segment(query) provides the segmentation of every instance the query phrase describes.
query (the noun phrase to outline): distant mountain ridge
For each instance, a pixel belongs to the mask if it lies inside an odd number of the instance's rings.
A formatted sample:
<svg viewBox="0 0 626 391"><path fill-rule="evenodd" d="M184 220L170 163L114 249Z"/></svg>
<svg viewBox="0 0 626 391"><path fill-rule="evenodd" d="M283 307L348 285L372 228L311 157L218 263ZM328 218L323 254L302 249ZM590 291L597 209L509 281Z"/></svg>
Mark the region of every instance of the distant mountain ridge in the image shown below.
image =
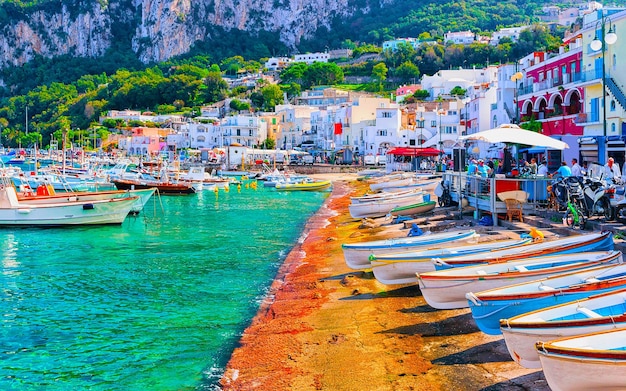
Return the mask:
<svg viewBox="0 0 626 391"><path fill-rule="evenodd" d="M0 68L19 66L30 61L37 56L48 58L59 56L86 57L96 58L103 55L117 42L126 41L142 63L160 62L188 52L195 43L210 40L215 27L228 31L234 29L252 32L267 31L277 33L282 43L291 48L295 48L302 38L311 38L320 27L330 28L329 22L337 18L348 18L356 12L366 13L390 4L391 0L183 0L79 0L75 1L42 2L29 8L20 8L14 4L4 2L0 7L0 20L2 24L0 38Z"/></svg>

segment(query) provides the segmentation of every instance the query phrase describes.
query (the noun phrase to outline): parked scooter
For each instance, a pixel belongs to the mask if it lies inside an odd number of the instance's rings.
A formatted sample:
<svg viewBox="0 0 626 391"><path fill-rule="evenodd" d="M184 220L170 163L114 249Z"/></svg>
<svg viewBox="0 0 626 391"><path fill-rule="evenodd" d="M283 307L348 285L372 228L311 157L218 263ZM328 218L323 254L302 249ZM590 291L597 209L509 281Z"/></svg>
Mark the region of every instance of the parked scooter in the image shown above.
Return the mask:
<svg viewBox="0 0 626 391"><path fill-rule="evenodd" d="M614 217L618 222L622 223L626 223L626 188L623 183L616 183L609 187L607 191L612 209L613 209Z"/></svg>
<svg viewBox="0 0 626 391"><path fill-rule="evenodd" d="M613 220L615 217L615 209L611 207L609 195L612 191L612 190L602 178L585 178L583 181L583 191L586 216L589 217L597 215L602 216L607 220Z"/></svg>

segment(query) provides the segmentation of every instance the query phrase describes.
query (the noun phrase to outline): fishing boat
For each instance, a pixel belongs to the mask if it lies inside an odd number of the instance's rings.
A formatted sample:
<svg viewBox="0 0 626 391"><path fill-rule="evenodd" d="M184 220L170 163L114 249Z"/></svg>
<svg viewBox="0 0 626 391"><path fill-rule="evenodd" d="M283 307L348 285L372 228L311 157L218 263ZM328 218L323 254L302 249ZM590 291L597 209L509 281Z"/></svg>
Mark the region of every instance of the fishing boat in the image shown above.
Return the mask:
<svg viewBox="0 0 626 391"><path fill-rule="evenodd" d="M432 257L451 257L477 253L486 253L498 249L528 245L532 239L528 238L516 239L494 241L468 245L466 244L436 249L429 249L391 254L373 254L369 256L370 264L375 278L381 283L390 285L397 284L410 284L418 282L416 274L436 270L432 261Z"/></svg>
<svg viewBox="0 0 626 391"><path fill-rule="evenodd" d="M327 180L322 180L318 181L305 181L290 183L276 183L275 188L276 190L291 191L319 191L328 189L331 185L331 181Z"/></svg>
<svg viewBox="0 0 626 391"><path fill-rule="evenodd" d="M527 312L583 298L593 294L616 290L625 287L626 264L621 264L595 268L590 268L520 284L514 284L499 288L477 292L468 292L466 296L473 317L480 330L489 335L501 335L500 320L512 317Z"/></svg>
<svg viewBox="0 0 626 391"><path fill-rule="evenodd" d="M420 203L412 204L391 209L390 213L393 215L416 215L425 213L433 210L436 205L436 201L427 201Z"/></svg>
<svg viewBox="0 0 626 391"><path fill-rule="evenodd" d="M626 389L626 328L612 330L562 338L548 342L537 341L536 346L546 380L551 390L556 391L620 390Z"/></svg>
<svg viewBox="0 0 626 391"><path fill-rule="evenodd" d="M139 197L133 197L86 201L79 200L63 202L33 203L25 203L18 200L16 189L8 178L4 177L0 183L0 225L19 226L56 226L110 224L121 224L129 213L133 205Z"/></svg>
<svg viewBox="0 0 626 391"><path fill-rule="evenodd" d="M562 254L577 253L587 251L604 251L613 250L614 244L612 232L606 231L604 232L581 235L570 236L553 240L538 242L528 246L518 249L504 249L487 254L473 254L465 256L448 259L443 258L435 259L433 261L437 270L447 269L455 267L466 266L488 263L498 263L533 257L556 254Z"/></svg>
<svg viewBox="0 0 626 391"><path fill-rule="evenodd" d="M455 231L426 234L419 236L388 239L354 243L346 243L342 244L342 249L345 261L348 266L353 269L358 270L366 269L371 267L369 257L372 254L389 254L419 249L431 248L440 248L454 246L458 245L464 242L476 242L478 235L475 230L463 230Z"/></svg>
<svg viewBox="0 0 626 391"><path fill-rule="evenodd" d="M621 253L617 251L604 251L602 252L590 252L545 256L492 264L486 264L421 273L417 274L420 289L425 300L432 307L438 309L468 308L467 293L483 291L517 283L521 283L558 274L606 264L621 262Z"/></svg>
<svg viewBox="0 0 626 391"><path fill-rule="evenodd" d="M184 195L196 193L196 189L192 183L184 182L175 182L163 181L152 178L144 178L140 179L113 179L112 181L119 190L147 189L156 188L160 194L167 194Z"/></svg>
<svg viewBox="0 0 626 391"><path fill-rule="evenodd" d="M56 193L50 184L39 186L35 192L29 189L25 192L18 192L18 200L24 204L44 204L52 202L59 203L81 201L90 201L119 198L134 197L138 197L136 201L131 208L130 213L137 214L141 212L148 201L152 197L157 188L138 189L132 190L119 190L92 192L60 193Z"/></svg>
<svg viewBox="0 0 626 391"><path fill-rule="evenodd" d="M542 368L535 345L537 341L549 341L555 339L620 328L626 328L626 287L618 290L608 292L529 312L500 321L500 326L509 352L514 361L526 368ZM622 284L626 284L626 278L622 278Z"/></svg>

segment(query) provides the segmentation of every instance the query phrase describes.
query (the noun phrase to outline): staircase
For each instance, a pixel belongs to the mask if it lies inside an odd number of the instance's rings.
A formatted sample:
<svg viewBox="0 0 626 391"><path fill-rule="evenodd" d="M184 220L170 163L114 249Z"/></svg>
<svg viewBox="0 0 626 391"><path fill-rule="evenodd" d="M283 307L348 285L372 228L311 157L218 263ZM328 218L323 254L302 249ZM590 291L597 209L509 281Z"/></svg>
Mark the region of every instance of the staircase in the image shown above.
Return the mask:
<svg viewBox="0 0 626 391"><path fill-rule="evenodd" d="M611 93L622 107L624 109L626 109L626 96L624 93L611 77L605 78L606 82L606 86Z"/></svg>
<svg viewBox="0 0 626 391"><path fill-rule="evenodd" d="M504 104L504 108L508 116L511 123L514 123L517 118L516 119L516 114L512 109L508 107L508 106L505 101Z"/></svg>

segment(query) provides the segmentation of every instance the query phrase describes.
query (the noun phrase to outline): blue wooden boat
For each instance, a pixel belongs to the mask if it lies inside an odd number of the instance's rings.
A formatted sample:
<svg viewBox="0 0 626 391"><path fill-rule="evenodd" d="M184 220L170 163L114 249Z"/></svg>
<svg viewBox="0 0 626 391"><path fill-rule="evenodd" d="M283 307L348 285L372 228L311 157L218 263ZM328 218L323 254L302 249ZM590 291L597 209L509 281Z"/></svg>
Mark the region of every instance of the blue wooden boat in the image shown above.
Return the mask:
<svg viewBox="0 0 626 391"><path fill-rule="evenodd" d="M590 251L609 251L614 249L613 232L605 232L571 236L553 240L540 242L519 248L505 249L492 252L488 254L472 254L462 257L434 259L435 269L438 270L489 263L498 263L541 256L560 254L568 254L585 252Z"/></svg>
<svg viewBox="0 0 626 391"><path fill-rule="evenodd" d="M580 270L575 272L532 281L479 292L468 292L466 297L475 322L481 331L490 335L498 335L502 333L500 327L500 320L510 318L528 312L584 298L592 295L615 290L626 287L626 264L621 263L616 265L611 265Z"/></svg>

